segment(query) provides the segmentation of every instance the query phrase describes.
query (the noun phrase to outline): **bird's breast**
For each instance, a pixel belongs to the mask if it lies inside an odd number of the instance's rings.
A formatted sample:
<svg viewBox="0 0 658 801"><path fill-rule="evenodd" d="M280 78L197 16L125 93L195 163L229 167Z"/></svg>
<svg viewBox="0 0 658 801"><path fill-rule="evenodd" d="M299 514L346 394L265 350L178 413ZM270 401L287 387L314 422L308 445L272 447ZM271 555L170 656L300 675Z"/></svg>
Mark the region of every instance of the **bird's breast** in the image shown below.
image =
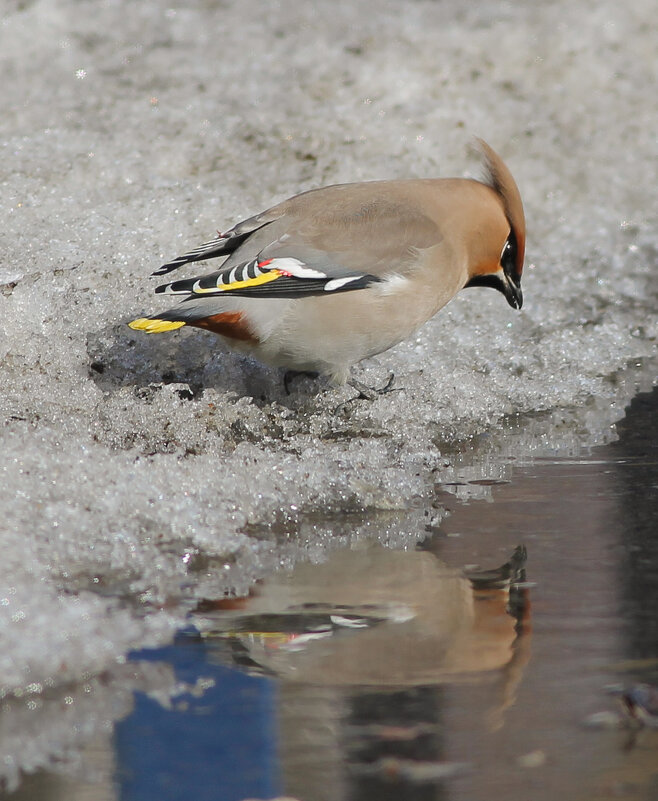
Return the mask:
<svg viewBox="0 0 658 801"><path fill-rule="evenodd" d="M399 275L392 274L381 282L364 289L332 296L314 296L291 302L271 333L261 344L263 355L271 362L296 369L315 370L332 375L342 375L352 365L363 359L385 351L410 336L452 298L461 287L457 280L454 285L438 287Z"/></svg>

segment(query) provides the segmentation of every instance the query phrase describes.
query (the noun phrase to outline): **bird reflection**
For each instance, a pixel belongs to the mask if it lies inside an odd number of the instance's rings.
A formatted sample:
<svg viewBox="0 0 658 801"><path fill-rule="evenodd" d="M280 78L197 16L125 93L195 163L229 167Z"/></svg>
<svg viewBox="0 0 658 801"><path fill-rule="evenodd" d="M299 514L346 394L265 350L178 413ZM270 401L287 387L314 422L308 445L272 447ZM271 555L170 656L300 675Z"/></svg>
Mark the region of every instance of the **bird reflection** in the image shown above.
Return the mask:
<svg viewBox="0 0 658 801"><path fill-rule="evenodd" d="M281 763L286 793L303 799L441 798L443 781L469 767L446 761L445 686L472 683L489 686L482 708L483 724L495 730L504 724L504 711L511 705L529 655L529 602L525 578L526 550L520 546L505 564L492 570L450 568L435 555L431 541L415 550L394 551L375 544L334 552L323 565L302 564L286 575L276 575L257 586L247 598L203 602L196 611L200 630L214 660L240 667L243 671L278 678L277 720Z"/></svg>

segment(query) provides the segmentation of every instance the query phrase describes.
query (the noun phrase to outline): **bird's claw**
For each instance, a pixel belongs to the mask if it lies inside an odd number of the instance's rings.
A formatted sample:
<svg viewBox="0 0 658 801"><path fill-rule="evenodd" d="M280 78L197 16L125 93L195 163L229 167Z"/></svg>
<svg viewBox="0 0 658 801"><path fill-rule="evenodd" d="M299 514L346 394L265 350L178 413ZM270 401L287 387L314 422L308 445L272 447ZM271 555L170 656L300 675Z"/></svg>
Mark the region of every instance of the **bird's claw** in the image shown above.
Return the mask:
<svg viewBox="0 0 658 801"><path fill-rule="evenodd" d="M356 397L349 399L336 407L333 414L340 415L344 413L349 405L359 400L373 401L380 396L395 391L401 391L402 388L393 388L395 377L394 373L391 372L386 383L382 387L378 388L370 387L354 378L348 379L347 384L359 393Z"/></svg>

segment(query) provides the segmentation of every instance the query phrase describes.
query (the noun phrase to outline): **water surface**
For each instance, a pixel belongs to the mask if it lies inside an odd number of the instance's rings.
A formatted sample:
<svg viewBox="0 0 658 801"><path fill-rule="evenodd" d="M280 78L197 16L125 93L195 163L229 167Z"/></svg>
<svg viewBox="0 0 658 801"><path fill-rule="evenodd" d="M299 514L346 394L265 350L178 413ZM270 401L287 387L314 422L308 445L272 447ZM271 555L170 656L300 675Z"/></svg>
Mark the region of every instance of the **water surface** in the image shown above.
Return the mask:
<svg viewBox="0 0 658 801"><path fill-rule="evenodd" d="M400 551L382 547L376 539L332 552L322 564L299 563L292 572L270 575L243 598L208 598L190 614L190 626L168 647L133 654L131 666L144 684L104 737L94 739L81 757L86 771L43 772L27 778L11 799L179 799L185 796L230 801L286 795L305 801L413 799L555 799L658 798L658 732L588 726L594 713L619 709L613 689L643 681L658 683L658 438L655 433L658 393L637 395L619 428L619 441L577 457L539 459L513 470L510 479L492 483L490 501L454 502L453 487L435 486L436 505L449 504L453 513L437 527L419 531L416 546Z"/></svg>

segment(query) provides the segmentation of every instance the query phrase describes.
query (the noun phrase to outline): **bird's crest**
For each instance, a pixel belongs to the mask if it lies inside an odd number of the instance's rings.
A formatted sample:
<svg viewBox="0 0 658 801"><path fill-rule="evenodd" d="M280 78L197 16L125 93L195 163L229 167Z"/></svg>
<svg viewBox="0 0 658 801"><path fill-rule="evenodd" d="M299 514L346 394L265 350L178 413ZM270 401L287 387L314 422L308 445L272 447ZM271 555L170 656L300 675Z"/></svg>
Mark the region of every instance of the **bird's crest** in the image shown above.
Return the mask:
<svg viewBox="0 0 658 801"><path fill-rule="evenodd" d="M515 238L517 247L516 258L516 274L521 275L524 261L526 233L525 228L525 217L520 193L516 183L511 173L499 155L483 140L478 138L477 143L485 158L485 165L487 173L485 182L494 189L502 201L506 216Z"/></svg>

